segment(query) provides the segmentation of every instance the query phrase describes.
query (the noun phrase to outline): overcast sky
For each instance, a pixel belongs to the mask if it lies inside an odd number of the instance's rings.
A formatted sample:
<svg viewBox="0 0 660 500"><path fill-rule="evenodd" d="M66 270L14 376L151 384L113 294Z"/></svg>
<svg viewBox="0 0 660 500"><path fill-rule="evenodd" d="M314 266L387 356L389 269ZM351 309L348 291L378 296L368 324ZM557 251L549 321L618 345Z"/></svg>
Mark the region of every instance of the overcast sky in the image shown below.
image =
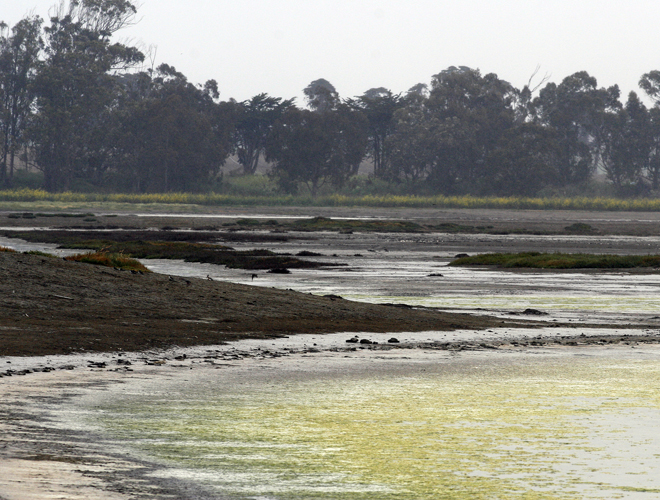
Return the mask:
<svg viewBox="0 0 660 500"><path fill-rule="evenodd" d="M262 92L286 98L296 97L301 105L302 89L313 80L323 77L335 85L341 97L354 97L373 87L385 87L401 93L420 82L429 83L432 76L451 65L479 68L483 74L493 72L517 87L524 86L538 65L541 69L536 81L546 74L557 83L574 72L585 70L597 78L600 86L620 85L623 101L630 90L638 91L637 82L643 73L660 68L660 2L655 0L204 0L139 0L139 23L117 35L143 47L157 46L156 64L167 62L195 83L217 79L223 101L232 97L240 101ZM0 19L12 25L30 11L47 19L49 8L56 0L1 0Z"/></svg>

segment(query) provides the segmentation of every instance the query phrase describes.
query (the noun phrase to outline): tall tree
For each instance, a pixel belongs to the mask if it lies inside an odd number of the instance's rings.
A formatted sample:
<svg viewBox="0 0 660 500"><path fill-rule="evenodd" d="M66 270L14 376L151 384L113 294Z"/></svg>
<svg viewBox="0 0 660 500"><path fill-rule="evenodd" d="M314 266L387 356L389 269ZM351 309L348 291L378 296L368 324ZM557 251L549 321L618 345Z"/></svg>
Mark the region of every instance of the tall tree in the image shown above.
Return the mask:
<svg viewBox="0 0 660 500"><path fill-rule="evenodd" d="M558 152L558 142L552 129L533 123L520 123L514 127L506 130L499 140L495 149L490 152L486 162L487 166L487 186L486 193L508 196L534 196L543 188L556 184Z"/></svg>
<svg viewBox="0 0 660 500"><path fill-rule="evenodd" d="M211 80L202 85L193 85L173 67L163 64L153 74L145 73L131 76L124 84L128 94L125 101L116 113L110 142L114 145L112 153L112 169L124 184L124 188L140 192L203 190L214 178L231 151L231 141L234 106L216 102L219 95L215 81Z"/></svg>
<svg viewBox="0 0 660 500"><path fill-rule="evenodd" d="M0 186L11 186L15 165L15 159L24 144L28 120L31 114L34 101L33 83L39 62L39 54L42 49L41 28L42 20L37 17L29 17L20 21L9 31L8 27L0 25L0 141Z"/></svg>
<svg viewBox="0 0 660 500"><path fill-rule="evenodd" d="M647 109L639 99L636 93L631 92L624 107L615 114L608 115L607 123L604 128L607 133L603 142L602 165L608 178L619 191L627 185L638 183L643 173L648 170L651 153L652 141L650 117Z"/></svg>
<svg viewBox="0 0 660 500"><path fill-rule="evenodd" d="M144 57L140 51L135 48L110 41L113 34L130 22L136 12L135 6L125 0L70 0L69 4L62 3L56 15L52 17L50 26L45 28L45 48L46 58L36 78L37 103L38 107L32 132L37 164L43 170L46 190L57 191L68 188L75 174L83 169L94 154L95 138L99 137L98 130L106 124L117 97L117 80L115 73L140 63Z"/></svg>
<svg viewBox="0 0 660 500"><path fill-rule="evenodd" d="M339 105L340 101L338 93L333 85L326 80L321 78L310 83L303 91L306 97L309 108L314 111L321 112L325 112L333 110Z"/></svg>
<svg viewBox="0 0 660 500"><path fill-rule="evenodd" d="M533 103L535 121L556 131L561 153L558 169L559 176L557 182L562 186L581 183L589 179L599 163L607 118L607 114L615 113L620 108L618 87L598 88L596 79L585 72L579 72L565 78L559 85L550 82L543 88Z"/></svg>
<svg viewBox="0 0 660 500"><path fill-rule="evenodd" d="M341 103L334 111L320 112L290 108L276 124L270 137L266 149L266 158L274 163L272 174L283 189L289 192L295 192L299 184L305 184L314 197L324 185L331 184L337 187L342 185L353 170L364 159L367 143L367 120L358 112Z"/></svg>
<svg viewBox="0 0 660 500"><path fill-rule="evenodd" d="M374 176L378 178L385 178L389 167L388 151L385 147L387 138L395 131L394 113L402 106L402 99L400 94L394 94L389 90L381 87L368 90L363 95L348 101L349 105L356 109L360 110L367 120L369 125L369 154L374 163Z"/></svg>
<svg viewBox="0 0 660 500"><path fill-rule="evenodd" d="M274 124L293 103L294 99L284 100L280 98L271 97L263 93L255 96L249 100L243 102L238 106L234 139L239 162L243 167L244 174L253 175L256 171L260 156L264 153L266 141Z"/></svg>
<svg viewBox="0 0 660 500"><path fill-rule="evenodd" d="M515 114L511 104L514 92L513 87L493 74L482 76L480 71L465 67L451 67L433 76L431 92L427 94L421 85L411 89L405 99L405 106L396 113L397 125L389 144L392 149L392 165L397 174L413 179L426 178L426 187L443 193L464 192L479 192L483 187L487 173L486 162L488 155L496 146L501 135L515 123Z"/></svg>

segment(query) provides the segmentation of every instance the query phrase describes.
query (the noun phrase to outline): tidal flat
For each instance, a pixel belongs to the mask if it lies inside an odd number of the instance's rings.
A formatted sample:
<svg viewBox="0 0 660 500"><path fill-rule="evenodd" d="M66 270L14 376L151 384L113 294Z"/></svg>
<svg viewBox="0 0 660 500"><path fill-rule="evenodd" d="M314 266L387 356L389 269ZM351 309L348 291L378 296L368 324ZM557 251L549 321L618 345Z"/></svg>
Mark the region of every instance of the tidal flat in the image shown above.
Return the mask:
<svg viewBox="0 0 660 500"><path fill-rule="evenodd" d="M660 325L657 272L516 272L450 268L445 265L459 252L550 249L625 254L657 253L658 236L551 236L424 234L315 234L310 239L288 233L289 240L244 239L231 244L238 249L320 253L309 260L334 258L349 265L329 270L296 270L289 275L260 274L255 280L243 270L172 260L144 260L151 269L185 283L184 277L227 282L345 298L363 302L432 307L521 324L470 330L405 332L312 334L238 341L227 344L130 352L103 352L37 357L0 357L0 373L14 373L0 379L0 499L248 499L271 500L298 499L643 499L659 497L660 441L660 349L656 343ZM548 213L553 225L565 224L562 214ZM378 344L347 343L354 335ZM540 315L524 315L527 308L536 308ZM21 250L40 249L20 242ZM1 244L17 244L10 237Z"/></svg>

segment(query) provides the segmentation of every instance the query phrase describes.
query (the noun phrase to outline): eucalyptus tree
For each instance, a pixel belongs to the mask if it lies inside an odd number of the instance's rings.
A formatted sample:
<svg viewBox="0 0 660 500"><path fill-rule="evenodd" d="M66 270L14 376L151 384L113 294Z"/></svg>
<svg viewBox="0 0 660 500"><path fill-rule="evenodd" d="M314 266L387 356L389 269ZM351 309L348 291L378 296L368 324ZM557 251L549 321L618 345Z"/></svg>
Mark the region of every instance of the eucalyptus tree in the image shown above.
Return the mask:
<svg viewBox="0 0 660 500"><path fill-rule="evenodd" d="M388 151L385 146L388 137L393 134L395 127L394 114L402 106L403 100L400 94L393 94L390 90L380 87L368 90L359 97L346 101L350 106L362 112L368 121L369 131L369 155L372 159L374 164L374 176L378 178L386 178L389 167Z"/></svg>
<svg viewBox="0 0 660 500"><path fill-rule="evenodd" d="M338 93L333 85L325 79L321 78L313 81L303 90L307 102L310 109L317 112L326 112L336 109L341 102Z"/></svg>
<svg viewBox="0 0 660 500"><path fill-rule="evenodd" d="M31 133L37 164L44 173L45 186L48 191L59 191L69 187L72 179L96 162L102 161L103 154L98 139L104 137L100 130L107 125L117 100L117 74L141 63L145 57L138 49L119 43L112 42L112 35L134 20L136 9L131 2L124 0L70 0L69 4L62 2L45 29L45 58L35 80L37 111Z"/></svg>
<svg viewBox="0 0 660 500"><path fill-rule="evenodd" d="M395 114L396 130L388 142L394 174L412 180L425 179L426 187L434 191L446 193L461 192L478 192L483 189L487 172L486 163L489 154L496 146L501 135L514 125L515 114L511 104L514 92L513 87L493 74L482 76L479 71L464 66L448 68L433 77L430 93L422 86L417 86L408 93L401 108Z"/></svg>
<svg viewBox="0 0 660 500"><path fill-rule="evenodd" d="M552 83L547 84L533 101L534 117L535 122L551 128L557 133L560 154L557 166L557 181L560 186L583 183L591 177L600 162L600 157L607 132L608 115L616 114L620 107L618 86L599 88L596 79L585 72L579 72L565 78L559 85Z"/></svg>
<svg viewBox="0 0 660 500"><path fill-rule="evenodd" d="M322 112L289 108L274 126L266 147L266 159L274 163L271 174L286 192L296 192L300 183L306 185L312 196L316 196L321 188L326 185L341 186L364 158L368 140L366 119L361 113L344 104L338 104L335 109Z"/></svg>
<svg viewBox="0 0 660 500"><path fill-rule="evenodd" d="M294 99L284 100L280 98L272 97L265 93L261 93L237 105L236 122L234 132L234 141L239 162L243 167L244 174L253 175L256 171L260 157L264 154L266 141L275 123L293 104Z"/></svg>
<svg viewBox="0 0 660 500"><path fill-rule="evenodd" d="M39 56L42 49L41 28L42 20L38 17L27 17L18 22L10 31L8 25L0 24L0 182L1 186L11 186L17 156L25 144L27 125L33 109L34 99L33 84L39 62Z"/></svg>
<svg viewBox="0 0 660 500"><path fill-rule="evenodd" d="M631 92L624 107L615 114L608 114L605 128L606 136L602 142L602 165L607 177L619 192L624 188L638 183L649 167L652 144L652 134L650 117L647 109L635 93Z"/></svg>
<svg viewBox="0 0 660 500"><path fill-rule="evenodd" d="M202 85L195 85L189 82L186 77L167 64L162 64L154 72L144 72L124 78L125 100L115 116L112 140L114 146L113 169L116 184L132 191L141 192L205 190L214 179L231 151L231 142L234 110L232 104L218 102L219 94L216 82L212 79Z"/></svg>

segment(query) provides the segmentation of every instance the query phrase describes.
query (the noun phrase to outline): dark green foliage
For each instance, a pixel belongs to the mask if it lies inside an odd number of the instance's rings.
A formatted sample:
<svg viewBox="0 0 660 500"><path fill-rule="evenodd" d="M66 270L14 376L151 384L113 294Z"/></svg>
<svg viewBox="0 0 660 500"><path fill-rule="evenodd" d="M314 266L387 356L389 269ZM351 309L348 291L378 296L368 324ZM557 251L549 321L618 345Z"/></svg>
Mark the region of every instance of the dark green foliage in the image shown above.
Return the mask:
<svg viewBox="0 0 660 500"><path fill-rule="evenodd" d="M16 160L21 153L26 151L28 125L35 96L33 86L39 63L38 57L43 45L41 34L41 19L37 17L27 17L15 25L10 32L9 28L0 23L0 187L11 187L13 183Z"/></svg>
<svg viewBox="0 0 660 500"><path fill-rule="evenodd" d="M365 156L367 144L367 127L366 120L362 114L345 105L339 105L336 109L320 112L290 108L274 126L266 147L266 158L273 163L272 175L285 192L296 193L299 184L305 184L312 196L316 196L320 188L327 184L340 188L355 170Z"/></svg>
<svg viewBox="0 0 660 500"><path fill-rule="evenodd" d="M244 174L254 175L256 171L260 157L265 153L266 142L274 125L284 112L293 105L293 99L288 100L272 97L262 93L247 101L240 103L237 108L236 126L234 132L234 142L239 163L243 166Z"/></svg>
<svg viewBox="0 0 660 500"><path fill-rule="evenodd" d="M594 77L581 70L556 83L518 89L492 73L484 75L477 69L450 66L433 76L430 85L416 84L404 97L380 86L352 99L342 100L332 83L319 78L303 89L309 109L301 109L288 100L261 93L248 100L221 102L216 80L194 85L168 64L136 73L145 56L135 47L113 40L115 34L135 20L137 9L132 0L62 0L45 26L40 18L28 16L11 28L0 22L0 187L44 187L49 191L156 193L209 191L248 196L267 188L270 194L322 195L337 191L344 194L361 189L379 194L535 196L589 194L588 183L599 168L609 180L604 190L622 196L656 195L660 190L660 70L643 74L639 85L655 105L649 110L633 92L623 106L617 86L601 88ZM261 157L270 162L271 183L229 180L220 171L230 154L235 154L246 175L254 175ZM368 179L354 180L364 158L373 160L374 174ZM17 170L23 163L40 172Z"/></svg>

